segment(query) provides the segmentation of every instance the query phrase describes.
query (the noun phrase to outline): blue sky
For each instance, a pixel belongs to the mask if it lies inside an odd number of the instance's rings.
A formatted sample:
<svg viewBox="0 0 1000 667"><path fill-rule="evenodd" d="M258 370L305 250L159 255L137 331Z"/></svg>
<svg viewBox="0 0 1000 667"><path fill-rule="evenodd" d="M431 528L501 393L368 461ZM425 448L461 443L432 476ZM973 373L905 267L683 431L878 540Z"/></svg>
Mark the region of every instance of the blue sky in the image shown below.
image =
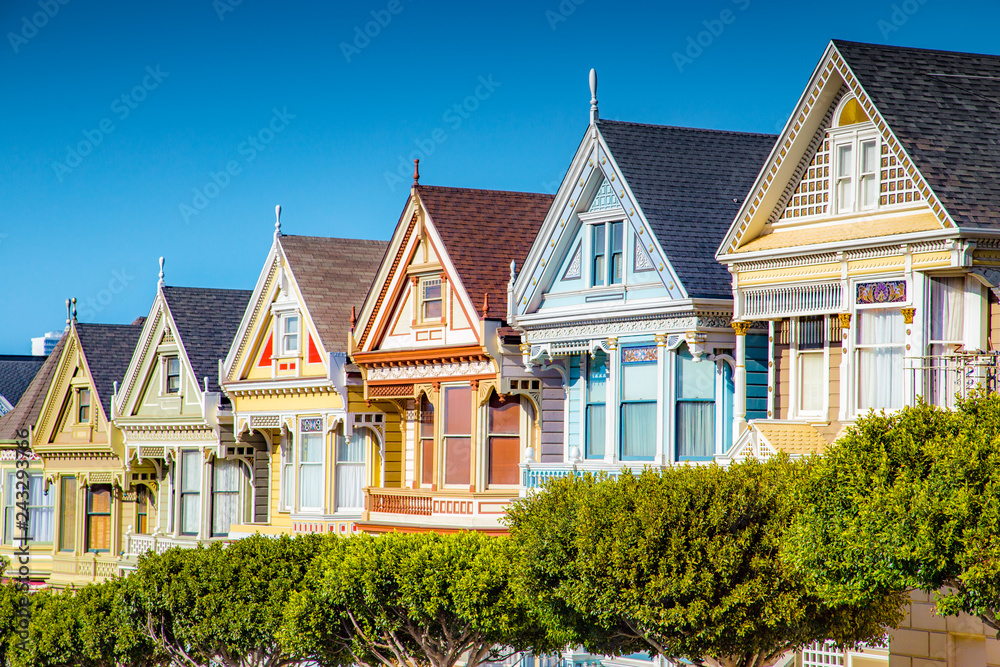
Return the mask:
<svg viewBox="0 0 1000 667"><path fill-rule="evenodd" d="M155 293L159 255L165 256L167 284L252 289L270 244L276 204L282 204L285 233L388 239L406 200L410 154L423 149L422 183L554 192L588 123L588 70L598 69L601 116L621 120L766 132L780 129L830 38L1000 54L1000 3L929 0L802 3L727 0L693 3L580 1L453 3L406 0L359 2L266 2L262 0L187 0L93 3L82 0L0 1L0 202L0 353L28 353L30 337L64 326L66 297L76 296L81 321L121 323L147 313ZM689 46L704 31L701 50Z"/></svg>

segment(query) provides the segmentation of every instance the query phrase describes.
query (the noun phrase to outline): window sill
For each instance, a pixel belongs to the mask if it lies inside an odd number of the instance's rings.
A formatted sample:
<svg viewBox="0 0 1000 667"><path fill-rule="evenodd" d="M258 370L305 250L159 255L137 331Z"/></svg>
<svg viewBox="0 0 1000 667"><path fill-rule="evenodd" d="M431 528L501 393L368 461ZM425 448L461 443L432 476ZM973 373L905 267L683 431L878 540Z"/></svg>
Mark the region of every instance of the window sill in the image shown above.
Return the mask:
<svg viewBox="0 0 1000 667"><path fill-rule="evenodd" d="M440 318L442 319L437 320L419 321L411 323L411 329L416 329L437 328L445 325L446 321L444 317Z"/></svg>

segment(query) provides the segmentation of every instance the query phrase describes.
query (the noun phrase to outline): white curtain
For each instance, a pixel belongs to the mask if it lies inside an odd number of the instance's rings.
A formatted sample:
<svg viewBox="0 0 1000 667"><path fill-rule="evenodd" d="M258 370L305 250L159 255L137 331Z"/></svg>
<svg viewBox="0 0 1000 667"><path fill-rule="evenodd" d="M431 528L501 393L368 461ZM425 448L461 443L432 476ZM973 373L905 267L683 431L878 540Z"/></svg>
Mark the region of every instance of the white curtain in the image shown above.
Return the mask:
<svg viewBox="0 0 1000 667"><path fill-rule="evenodd" d="M335 484L336 484L337 510L363 509L363 488L365 484L366 470L365 463L365 450L368 440L364 431L356 430L349 439L338 434L337 460Z"/></svg>
<svg viewBox="0 0 1000 667"><path fill-rule="evenodd" d="M677 402L677 439L678 457L710 457L714 455L715 427L714 421L715 407L714 402L689 400Z"/></svg>
<svg viewBox="0 0 1000 667"><path fill-rule="evenodd" d="M302 449L299 467L298 483L300 508L323 508L323 484L322 469L324 436L319 433L309 433L301 435L301 445Z"/></svg>
<svg viewBox="0 0 1000 667"><path fill-rule="evenodd" d="M657 363L622 364L622 394L621 417L622 458L652 458L656 452L656 425L657 391L659 376Z"/></svg>
<svg viewBox="0 0 1000 667"><path fill-rule="evenodd" d="M195 534L199 533L200 503L201 454L197 451L186 451L181 454L181 489L180 528L182 533Z"/></svg>
<svg viewBox="0 0 1000 667"><path fill-rule="evenodd" d="M213 473L213 482L212 535L228 535L232 523L239 521L239 494L242 475L239 462L234 460L220 460L215 463Z"/></svg>
<svg viewBox="0 0 1000 667"><path fill-rule="evenodd" d="M29 504L31 508L29 512L29 533L35 542L44 543L51 543L53 539L54 507L54 493L44 493L44 483L42 475L31 475L29 497Z"/></svg>
<svg viewBox="0 0 1000 667"><path fill-rule="evenodd" d="M964 285L964 278L940 278L932 280L931 340L938 342L960 343L963 337Z"/></svg>
<svg viewBox="0 0 1000 667"><path fill-rule="evenodd" d="M896 309L872 309L858 311L858 408L864 412L870 408L892 410L902 409L903 404L903 347L905 327L900 311Z"/></svg>

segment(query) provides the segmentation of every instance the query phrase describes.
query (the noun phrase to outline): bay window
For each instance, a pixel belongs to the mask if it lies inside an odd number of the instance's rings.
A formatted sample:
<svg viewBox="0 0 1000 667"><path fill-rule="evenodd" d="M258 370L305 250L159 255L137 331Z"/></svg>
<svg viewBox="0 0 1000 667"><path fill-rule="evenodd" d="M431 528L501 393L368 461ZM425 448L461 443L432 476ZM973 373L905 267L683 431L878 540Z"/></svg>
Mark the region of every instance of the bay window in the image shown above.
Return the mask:
<svg viewBox="0 0 1000 667"><path fill-rule="evenodd" d="M902 315L898 308L858 309L857 318L855 352L856 357L857 409L862 412L872 409L898 410L903 407L903 368L905 328Z"/></svg>
<svg viewBox="0 0 1000 667"><path fill-rule="evenodd" d="M212 488L212 523L211 532L212 536L228 536L231 524L240 522L240 497L242 474L239 461L231 459L218 459L213 463Z"/></svg>
<svg viewBox="0 0 1000 667"><path fill-rule="evenodd" d="M712 457L715 452L715 379L716 365L707 361L696 361L683 344L676 355L676 430L677 458L682 459L704 459Z"/></svg>
<svg viewBox="0 0 1000 667"><path fill-rule="evenodd" d="M444 449L445 474L443 482L447 485L470 485L471 449L471 426L472 394L470 385L444 386L444 420L442 437Z"/></svg>
<svg viewBox="0 0 1000 667"><path fill-rule="evenodd" d="M603 351L597 350L589 360L586 390L586 434L585 457L591 459L601 459L605 456L606 424L607 363L607 357Z"/></svg>
<svg viewBox="0 0 1000 667"><path fill-rule="evenodd" d="M354 430L350 438L344 437L342 426L337 434L336 483L337 510L359 510L364 508L363 490L366 475L365 456L368 440L366 433L363 429Z"/></svg>
<svg viewBox="0 0 1000 667"><path fill-rule="evenodd" d="M300 420L301 430L299 443L299 454L297 484L299 492L299 510L322 510L324 505L323 500L323 486L324 437L321 418L308 418Z"/></svg>
<svg viewBox="0 0 1000 667"><path fill-rule="evenodd" d="M112 513L112 485L102 484L88 486L87 492L86 515L86 552L109 552L111 547Z"/></svg>
<svg viewBox="0 0 1000 667"><path fill-rule="evenodd" d="M6 481L5 505L4 509L5 544L14 544L24 537L31 543L51 543L53 539L54 501L54 493L45 493L43 476L39 473L24 474L19 480L15 471L8 473ZM25 516L25 506L28 512Z"/></svg>
<svg viewBox="0 0 1000 667"><path fill-rule="evenodd" d="M200 513L202 458L201 452L196 450L181 451L180 460L179 507L179 530L181 535L198 535L200 528Z"/></svg>
<svg viewBox="0 0 1000 667"><path fill-rule="evenodd" d="M652 459L656 452L657 401L659 378L657 359L657 348L654 346L622 348L620 422L621 460L641 460Z"/></svg>
<svg viewBox="0 0 1000 667"><path fill-rule="evenodd" d="M516 396L510 396L502 399L494 392L490 398L488 410L488 485L493 486L516 486L519 482L520 436L520 417L521 413L520 398Z"/></svg>
<svg viewBox="0 0 1000 667"><path fill-rule="evenodd" d="M430 486L434 483L433 472L434 450L434 406L426 395L422 395L420 403L419 428L421 471L421 485Z"/></svg>

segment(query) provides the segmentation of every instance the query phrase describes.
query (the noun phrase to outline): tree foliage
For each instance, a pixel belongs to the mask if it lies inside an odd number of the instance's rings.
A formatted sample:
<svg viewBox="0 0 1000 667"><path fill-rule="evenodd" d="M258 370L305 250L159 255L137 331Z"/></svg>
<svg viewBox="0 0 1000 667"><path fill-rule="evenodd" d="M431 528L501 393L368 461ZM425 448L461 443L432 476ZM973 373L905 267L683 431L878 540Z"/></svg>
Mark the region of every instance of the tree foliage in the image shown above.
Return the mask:
<svg viewBox="0 0 1000 667"><path fill-rule="evenodd" d="M283 640L295 651L320 656L325 664L348 662L367 667L386 665L397 667L452 667L461 659L470 667L501 659L518 649L544 653L560 647L549 642L547 635L509 585L516 549L508 538L489 537L472 531L449 535L417 534L358 535L333 543L319 560L303 591L294 597L287 612Z"/></svg>
<svg viewBox="0 0 1000 667"><path fill-rule="evenodd" d="M88 585L81 589L59 592L43 591L32 595L31 613L27 641L22 645L14 639L10 652L11 667L157 667L166 664L166 656L158 652L150 640L142 634L140 628L122 613L121 599L123 580L113 579L102 583Z"/></svg>
<svg viewBox="0 0 1000 667"><path fill-rule="evenodd" d="M174 549L140 558L136 572L126 579L125 611L133 616L156 645L180 667L284 667L294 665L312 656L290 653L279 646L277 638L284 608L293 592L300 586L312 560L319 551L322 537L313 535L273 538L256 535L225 545L216 543L207 548Z"/></svg>
<svg viewBox="0 0 1000 667"><path fill-rule="evenodd" d="M828 596L854 605L905 589L938 591L937 608L943 616L964 611L979 617L989 626L999 631L1000 589L1000 395L977 395L961 401L954 412L921 403L891 415L871 413L860 420L819 461L805 490L806 507L793 533L793 557Z"/></svg>
<svg viewBox="0 0 1000 667"><path fill-rule="evenodd" d="M832 639L846 645L881 638L885 627L901 620L903 599L895 593L868 600L866 606L826 602L781 557L788 529L799 510L796 493L805 468L782 457L764 463L750 462L729 466L677 467L659 471L647 470L636 476L626 472L617 478L569 477L551 481L544 490L518 502L507 514L512 537L522 548L515 585L524 597L535 602L536 610L552 633L566 643L579 642L593 653L622 654L640 651L707 664L752 667L770 664L781 655L818 640Z"/></svg>

